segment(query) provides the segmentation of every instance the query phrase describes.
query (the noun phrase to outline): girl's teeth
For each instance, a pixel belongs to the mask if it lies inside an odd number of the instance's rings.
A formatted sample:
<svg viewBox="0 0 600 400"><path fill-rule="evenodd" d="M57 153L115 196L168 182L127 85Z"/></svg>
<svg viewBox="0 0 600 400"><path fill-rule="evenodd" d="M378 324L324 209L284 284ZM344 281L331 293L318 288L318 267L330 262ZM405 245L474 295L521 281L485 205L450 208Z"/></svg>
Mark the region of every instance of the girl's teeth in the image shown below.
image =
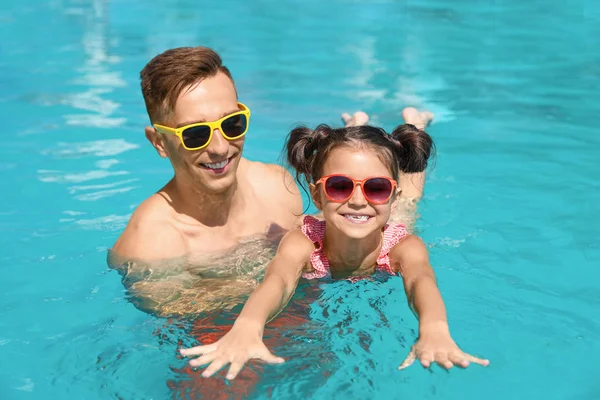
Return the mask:
<svg viewBox="0 0 600 400"><path fill-rule="evenodd" d="M201 164L204 166L211 169L219 169L223 168L227 165L228 161L229 160L226 160L219 163L207 164Z"/></svg>
<svg viewBox="0 0 600 400"><path fill-rule="evenodd" d="M346 215L345 217L352 220L361 221L366 221L369 217L370 216L362 215Z"/></svg>

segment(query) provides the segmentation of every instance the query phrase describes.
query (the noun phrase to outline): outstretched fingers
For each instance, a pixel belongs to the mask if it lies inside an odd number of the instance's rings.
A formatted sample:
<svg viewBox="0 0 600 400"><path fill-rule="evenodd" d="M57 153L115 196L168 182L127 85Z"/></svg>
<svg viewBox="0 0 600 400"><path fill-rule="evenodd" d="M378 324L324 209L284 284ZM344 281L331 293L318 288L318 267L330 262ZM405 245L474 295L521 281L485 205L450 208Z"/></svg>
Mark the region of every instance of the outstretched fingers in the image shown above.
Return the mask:
<svg viewBox="0 0 600 400"><path fill-rule="evenodd" d="M454 363L449 359L449 355L445 352L439 352L435 354L435 362L440 366L446 369L447 370L449 370L454 367Z"/></svg>
<svg viewBox="0 0 600 400"><path fill-rule="evenodd" d="M197 346L190 348L183 348L179 350L180 354L186 357L193 356L201 355L210 353L216 350L217 348L217 343L207 345Z"/></svg>
<svg viewBox="0 0 600 400"><path fill-rule="evenodd" d="M232 361L231 365L226 376L226 379L231 380L235 379L239 373L243 368L245 365L247 360L239 359Z"/></svg>
<svg viewBox="0 0 600 400"><path fill-rule="evenodd" d="M413 346L405 359L398 368L398 370L402 370L410 366L415 362L416 358L416 352L414 346Z"/></svg>
<svg viewBox="0 0 600 400"><path fill-rule="evenodd" d="M456 351L451 352L448 356L449 360L455 365L462 368L466 368L470 365L469 356L461 351L456 350Z"/></svg>
<svg viewBox="0 0 600 400"><path fill-rule="evenodd" d="M236 378L239 373L243 368L247 361L251 359L256 359L264 362L270 364L280 364L285 362L284 358L273 355L265 346L264 350L260 351L255 357L236 357L231 360L231 365L227 374L226 377L228 380L232 380Z"/></svg>
<svg viewBox="0 0 600 400"><path fill-rule="evenodd" d="M209 364L215 360L218 356L215 351L204 355L200 357L190 360L188 364L192 367L195 368L205 365Z"/></svg>
<svg viewBox="0 0 600 400"><path fill-rule="evenodd" d="M491 362L487 359L483 359L476 357L473 356L469 354L465 354L469 362L477 364L486 367L484 366L488 366L490 363Z"/></svg>
<svg viewBox="0 0 600 400"><path fill-rule="evenodd" d="M265 348L265 350L259 354L257 358L267 363L272 364L280 364L286 362L284 361L286 360L281 357L276 356L270 352L270 351Z"/></svg>
<svg viewBox="0 0 600 400"><path fill-rule="evenodd" d="M229 362L221 358L219 358L215 360L202 372L202 377L208 378L217 372L221 369L227 364L229 363Z"/></svg>

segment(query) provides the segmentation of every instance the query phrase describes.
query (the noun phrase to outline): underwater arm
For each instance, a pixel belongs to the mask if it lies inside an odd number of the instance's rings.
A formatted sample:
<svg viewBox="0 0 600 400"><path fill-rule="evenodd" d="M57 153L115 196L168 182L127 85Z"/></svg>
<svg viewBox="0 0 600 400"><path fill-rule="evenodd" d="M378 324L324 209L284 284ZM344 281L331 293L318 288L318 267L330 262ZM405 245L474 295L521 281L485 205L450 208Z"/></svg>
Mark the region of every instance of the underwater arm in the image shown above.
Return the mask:
<svg viewBox="0 0 600 400"><path fill-rule="evenodd" d="M233 307L243 303L247 297L256 287L256 279L235 279L230 276L222 276L212 273L221 264L211 264L203 268L192 265L186 257L181 257L154 262L148 262L137 260L128 260L121 257L110 250L107 259L109 267L118 271L121 276L127 299L139 310L158 317L174 317L195 315L220 309Z"/></svg>
<svg viewBox="0 0 600 400"><path fill-rule="evenodd" d="M138 259L130 259L123 257L112 250L108 250L107 263L110 268L118 271L121 276L123 285L126 290L128 300L137 308L144 312L161 317L178 315L182 315L191 312L189 305L191 302L186 304L181 301L184 290L197 282L198 278L191 275L186 269L187 262L184 257L175 258L158 262L143 261Z"/></svg>

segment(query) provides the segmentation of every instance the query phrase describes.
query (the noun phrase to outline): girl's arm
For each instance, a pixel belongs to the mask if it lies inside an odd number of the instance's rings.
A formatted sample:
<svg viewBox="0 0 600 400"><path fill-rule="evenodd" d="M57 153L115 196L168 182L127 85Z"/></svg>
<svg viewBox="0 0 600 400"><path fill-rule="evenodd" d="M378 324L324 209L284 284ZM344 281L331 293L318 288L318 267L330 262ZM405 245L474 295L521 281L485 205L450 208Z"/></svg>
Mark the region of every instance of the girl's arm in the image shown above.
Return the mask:
<svg viewBox="0 0 600 400"><path fill-rule="evenodd" d="M406 368L418 358L426 369L434 362L448 369L455 365L467 367L471 361L486 366L490 361L477 358L462 352L452 339L449 330L445 306L440 292L437 286L435 275L429 261L428 253L425 245L421 239L413 235L409 235L390 250L390 260L394 269L401 274L403 281L409 305L419 320L419 339L402 365L400 369Z"/></svg>
<svg viewBox="0 0 600 400"><path fill-rule="evenodd" d="M293 295L304 266L309 262L314 246L298 229L287 233L281 241L276 255L268 267L263 281L251 295L232 328L225 336L215 343L181 350L181 354L185 356L203 355L188 362L193 367L210 364L201 376L208 377L228 364L232 363L226 379L234 379L247 361L254 358L260 359L269 363L280 363L285 360L273 355L266 347L262 341L262 337L265 324L277 315L287 304Z"/></svg>
<svg viewBox="0 0 600 400"><path fill-rule="evenodd" d="M430 264L427 250L425 245L419 237L413 235L409 235L390 250L390 257L392 266L402 277L409 305L419 320L419 330L426 329L432 326L436 326L447 329L448 325L445 306L437 286L434 272Z"/></svg>
<svg viewBox="0 0 600 400"><path fill-rule="evenodd" d="M246 303L234 325L245 325L259 329L261 337L265 325L283 310L293 295L304 267L310 260L310 256L315 246L297 229L286 234L280 243L277 253L267 268L263 281L252 294Z"/></svg>

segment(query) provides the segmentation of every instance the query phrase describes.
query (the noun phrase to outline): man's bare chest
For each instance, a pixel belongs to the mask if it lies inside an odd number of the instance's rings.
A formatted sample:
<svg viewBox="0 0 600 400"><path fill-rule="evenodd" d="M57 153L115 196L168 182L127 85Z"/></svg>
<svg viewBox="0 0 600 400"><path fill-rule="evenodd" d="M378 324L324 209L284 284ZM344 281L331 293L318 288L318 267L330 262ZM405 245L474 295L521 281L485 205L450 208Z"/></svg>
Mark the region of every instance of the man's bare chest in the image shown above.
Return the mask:
<svg viewBox="0 0 600 400"><path fill-rule="evenodd" d="M242 242L254 239L268 237L273 222L266 218L258 218L254 216L243 221L237 221L219 226L201 226L203 225L192 226L188 225L179 227L182 239L189 255L201 253L212 254L221 253L226 250L234 247Z"/></svg>

